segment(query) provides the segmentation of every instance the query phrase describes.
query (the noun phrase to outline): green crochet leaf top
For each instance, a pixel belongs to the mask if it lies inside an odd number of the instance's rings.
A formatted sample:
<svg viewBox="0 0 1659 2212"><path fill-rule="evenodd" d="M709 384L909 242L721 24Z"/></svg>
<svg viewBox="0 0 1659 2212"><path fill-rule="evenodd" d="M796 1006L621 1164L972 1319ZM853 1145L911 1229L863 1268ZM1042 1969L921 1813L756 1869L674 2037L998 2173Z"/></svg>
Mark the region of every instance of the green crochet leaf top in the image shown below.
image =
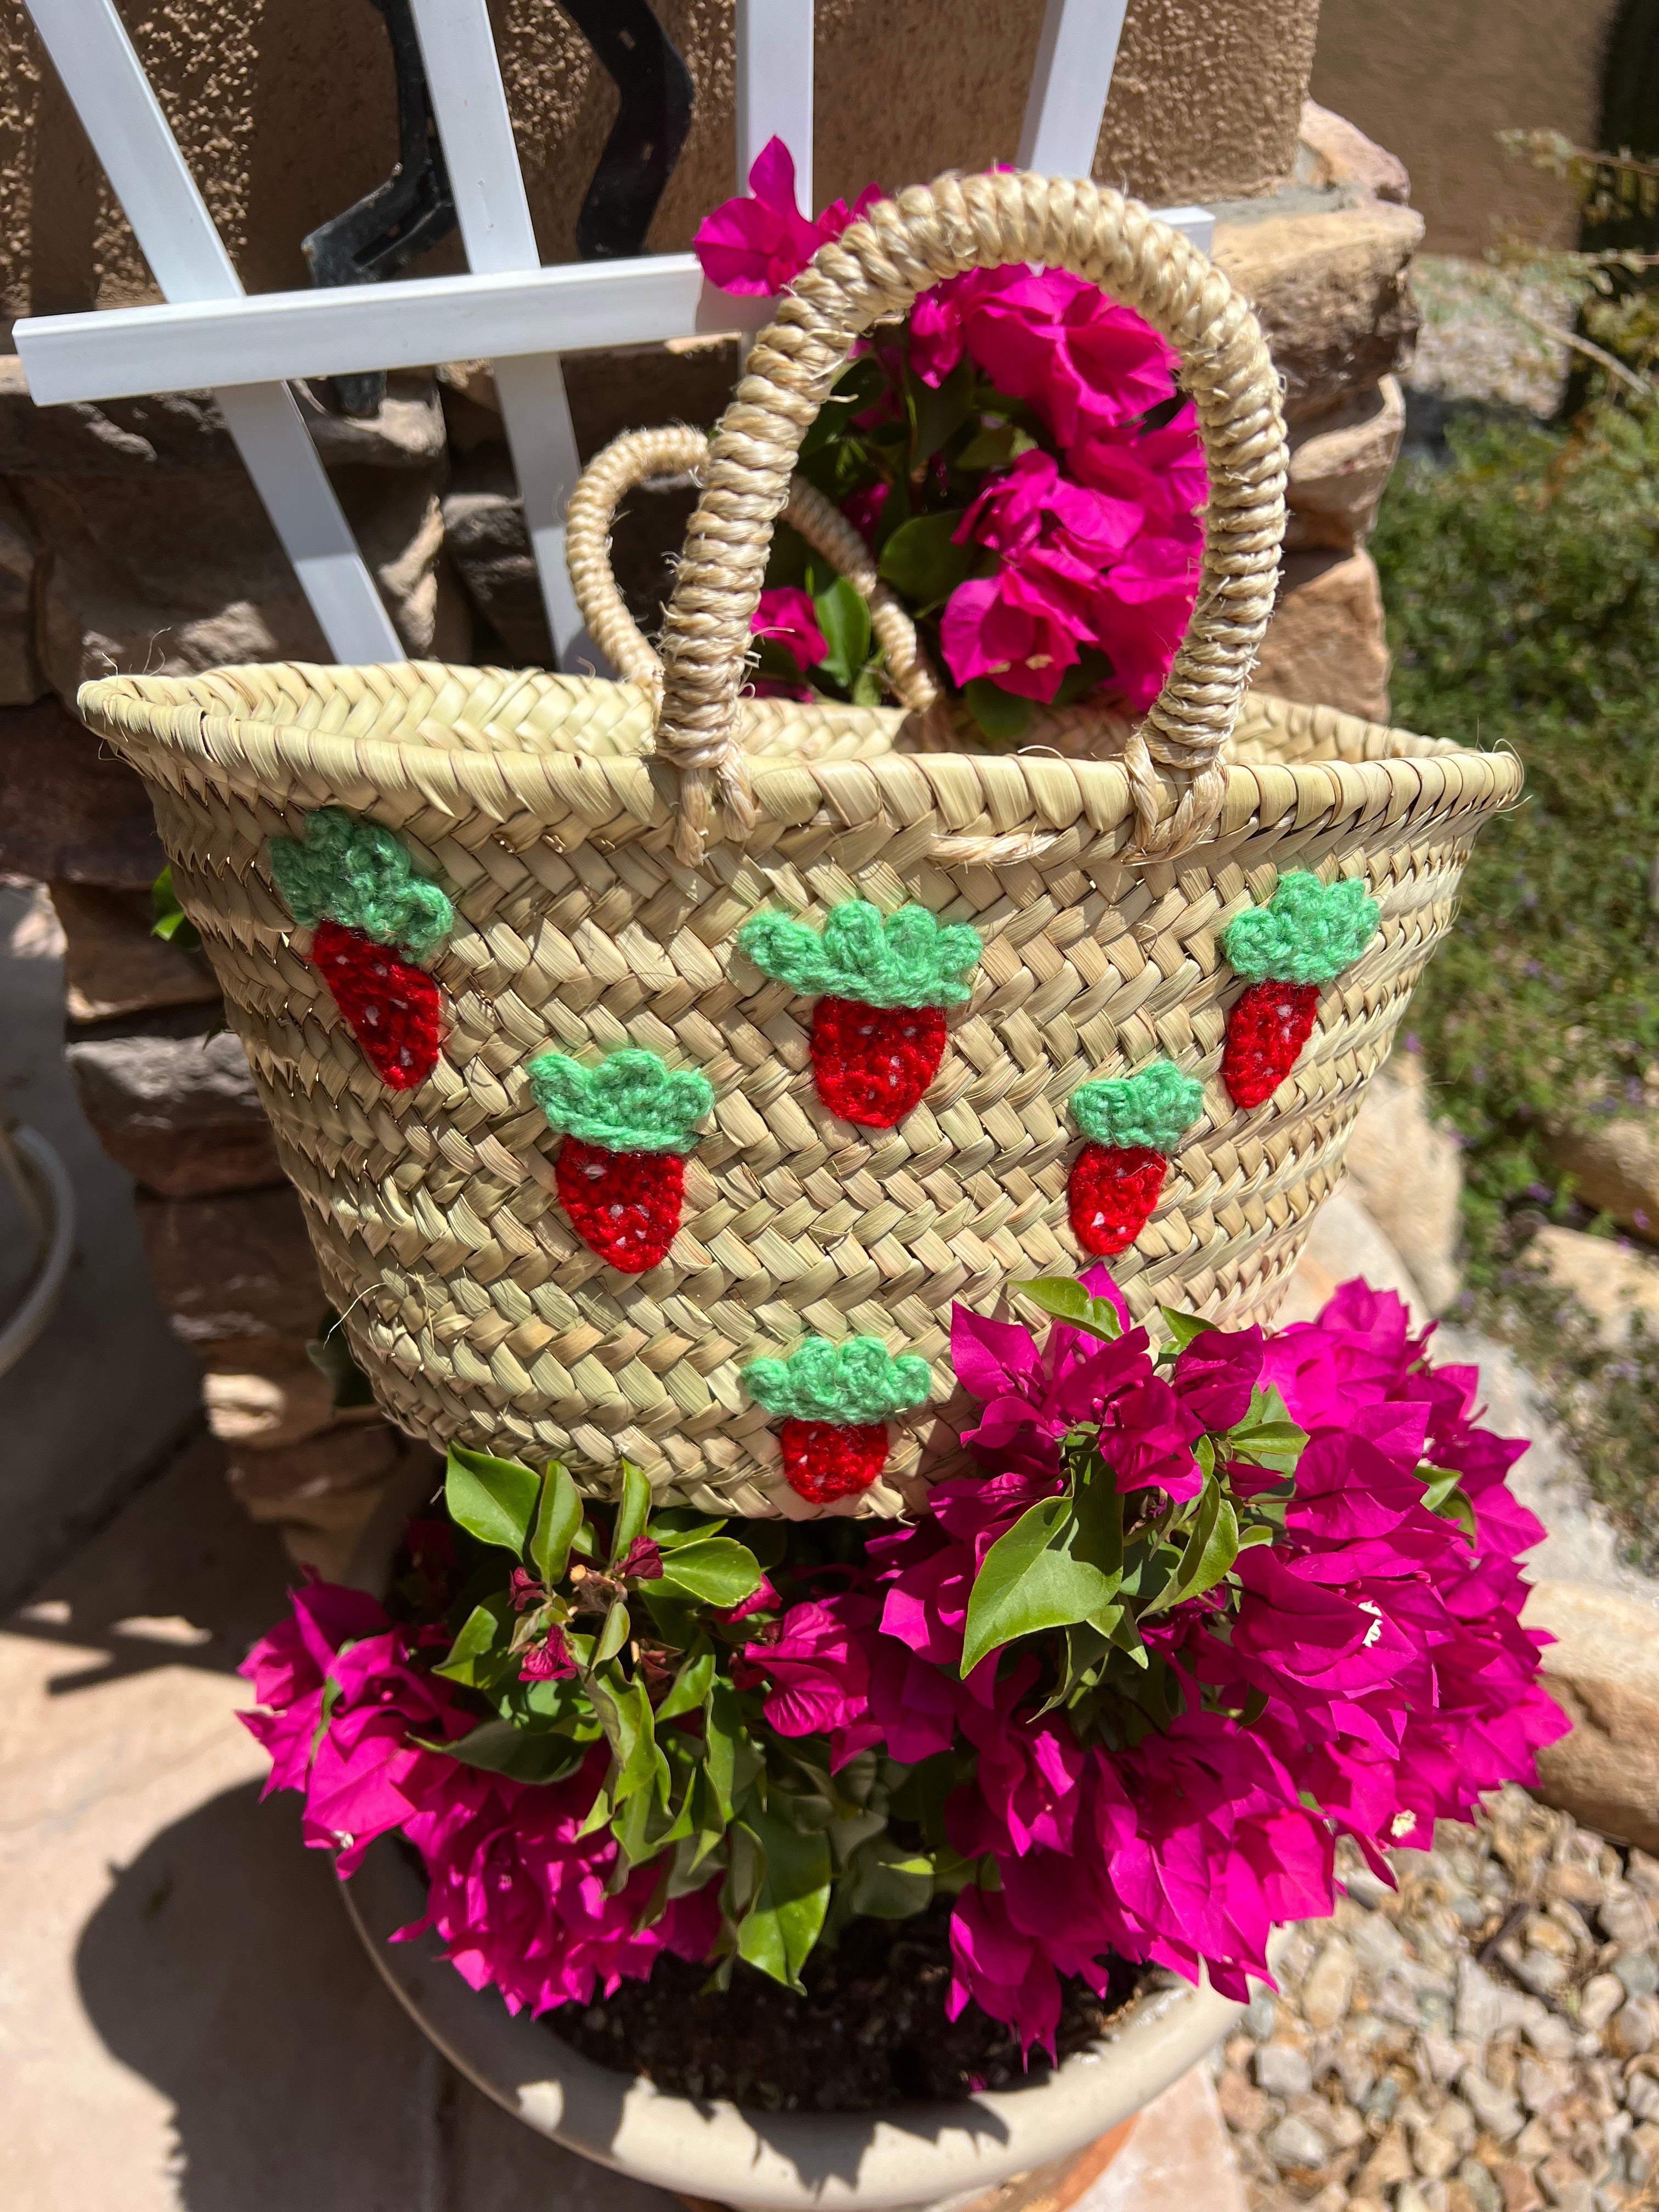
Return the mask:
<svg viewBox="0 0 1659 2212"><path fill-rule="evenodd" d="M1230 963L1236 972L1251 982L1271 980L1302 984L1328 983L1360 956L1376 928L1381 909L1359 880L1344 879L1328 886L1305 870L1282 875L1270 902L1241 913L1224 931L1222 941Z"/></svg>
<svg viewBox="0 0 1659 2212"><path fill-rule="evenodd" d="M946 1007L964 1002L971 988L965 979L983 952L980 933L965 924L940 925L928 908L909 904L885 917L870 902L854 899L832 908L821 933L781 913L754 915L738 933L738 947L758 969L808 998L835 997L884 1008Z"/></svg>
<svg viewBox="0 0 1659 2212"><path fill-rule="evenodd" d="M915 1354L890 1355L879 1338L859 1335L837 1344L821 1337L810 1338L784 1360L763 1357L742 1369L742 1378L751 1396L769 1413L783 1417L850 1425L879 1423L890 1414L924 1403L931 1393L932 1376L927 1363Z"/></svg>
<svg viewBox="0 0 1659 2212"><path fill-rule="evenodd" d="M715 1099L712 1085L702 1073L689 1069L670 1070L658 1054L643 1049L624 1047L611 1053L597 1067L588 1067L562 1054L547 1054L529 1061L526 1073L531 1091L553 1128L609 1151L685 1153L696 1144L696 1124L711 1111Z"/></svg>
<svg viewBox="0 0 1659 2212"><path fill-rule="evenodd" d="M1181 1072L1173 1062L1162 1060L1126 1078L1097 1079L1085 1084L1072 1094L1069 1106L1077 1126L1089 1139L1115 1148L1144 1147L1167 1156L1172 1153L1184 1131L1198 1118L1204 1107L1203 1083Z"/></svg>
<svg viewBox="0 0 1659 2212"><path fill-rule="evenodd" d="M309 817L303 841L279 836L270 839L271 873L296 923L308 928L328 918L379 943L399 947L418 961L432 954L454 926L453 905L437 884L415 872L408 853L395 834L379 823L329 807Z"/></svg>

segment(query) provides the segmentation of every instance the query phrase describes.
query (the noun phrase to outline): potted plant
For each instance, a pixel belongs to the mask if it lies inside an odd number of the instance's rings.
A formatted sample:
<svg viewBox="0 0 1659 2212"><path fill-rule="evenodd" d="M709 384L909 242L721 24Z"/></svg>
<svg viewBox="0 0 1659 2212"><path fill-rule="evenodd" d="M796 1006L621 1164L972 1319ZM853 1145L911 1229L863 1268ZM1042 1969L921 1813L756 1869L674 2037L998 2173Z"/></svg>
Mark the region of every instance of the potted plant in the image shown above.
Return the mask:
<svg viewBox="0 0 1659 2212"><path fill-rule="evenodd" d="M306 1837L368 1894L362 1923L397 1988L451 2053L534 2125L643 2179L745 2205L933 2202L1064 2154L1129 2113L1199 2057L1268 1965L1273 1928L1331 1910L1334 1838L1346 1833L1385 1880L1390 1844L1426 1841L1566 1725L1540 1688L1516 1556L1542 1533L1504 1486L1521 1450L1478 1425L1473 1370L1433 1367L1396 1298L1346 1285L1313 1325L1226 1332L1173 1310L1153 1343L1102 1269L1018 1285L1032 1322L954 1314L956 1371L978 1403L973 1474L941 1485L908 1526L841 1518L732 1523L686 1507L657 1509L635 1469L613 1506L583 1500L566 1472L451 1450L444 1516L415 1521L383 1594L313 1585L247 1662L275 1787L304 1792ZM386 1953L401 1897L428 1957Z"/></svg>

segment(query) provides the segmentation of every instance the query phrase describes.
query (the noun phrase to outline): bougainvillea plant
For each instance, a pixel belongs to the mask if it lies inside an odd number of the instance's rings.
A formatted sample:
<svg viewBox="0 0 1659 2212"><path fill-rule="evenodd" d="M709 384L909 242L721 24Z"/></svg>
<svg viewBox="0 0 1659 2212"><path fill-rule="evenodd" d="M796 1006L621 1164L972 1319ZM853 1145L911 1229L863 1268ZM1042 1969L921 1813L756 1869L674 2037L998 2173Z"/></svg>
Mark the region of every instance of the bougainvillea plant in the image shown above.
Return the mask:
<svg viewBox="0 0 1659 2212"><path fill-rule="evenodd" d="M410 1090L428 1079L437 1062L443 1032L439 988L419 963L431 957L454 926L453 905L438 884L416 872L400 839L381 824L329 807L308 817L303 839L272 837L268 847L272 875L296 923L311 933L310 957L371 1064L389 1088Z"/></svg>
<svg viewBox="0 0 1659 2212"><path fill-rule="evenodd" d="M916 620L930 658L990 742L1014 743L1027 730L1033 704L1088 701L1139 714L1155 698L1193 611L1207 481L1194 411L1176 390L1175 354L1138 315L1066 272L1018 264L965 273L922 294L903 323L882 324L836 385L801 447L799 471L843 509L876 552L880 574ZM781 526L757 617L758 689L865 702L880 696L868 612L857 593ZM840 202L813 222L797 210L793 163L775 139L750 172L750 196L727 202L704 222L694 243L710 283L733 293L775 294L880 195L872 185L850 211Z"/></svg>
<svg viewBox="0 0 1659 2212"><path fill-rule="evenodd" d="M1436 1817L1467 1818L1480 1790L1531 1773L1534 1752L1567 1726L1537 1683L1539 1637L1523 1629L1518 1555L1542 1534L1504 1486L1522 1449L1478 1425L1475 1370L1433 1367L1397 1299L1348 1284L1313 1325L1228 1333L1173 1312L1156 1347L1101 1271L1024 1287L1048 1331L956 1311L952 1358L982 1412L968 1434L978 1470L941 1485L910 1526L836 1519L732 1524L685 1509L653 1512L644 1477L627 1469L617 1505L585 1504L565 1472L451 1451L446 1522L416 1524L390 1611L362 1594L313 1585L246 1665L264 1711L246 1718L273 1758L271 1784L305 1793L307 1836L350 1873L376 1835L403 1833L428 1869L428 1918L467 1980L539 2012L647 1975L665 1948L724 1972L738 1958L785 1983L854 1915L898 1919L950 1900L956 2011L973 2002L1036 2045L1052 2044L1063 1974L1103 1988L1107 1960L1156 1960L1242 1997L1275 1923L1330 1911L1335 1835L1348 1832L1384 1880L1390 1844L1427 1841Z"/></svg>

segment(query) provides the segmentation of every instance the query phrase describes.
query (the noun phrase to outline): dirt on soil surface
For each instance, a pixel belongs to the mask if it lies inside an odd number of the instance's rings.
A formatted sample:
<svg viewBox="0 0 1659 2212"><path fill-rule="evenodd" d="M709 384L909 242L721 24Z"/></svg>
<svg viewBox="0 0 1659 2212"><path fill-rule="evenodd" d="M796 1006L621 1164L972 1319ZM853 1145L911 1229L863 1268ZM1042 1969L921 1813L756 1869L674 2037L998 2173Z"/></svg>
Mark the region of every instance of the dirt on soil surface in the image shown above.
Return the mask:
<svg viewBox="0 0 1659 2212"><path fill-rule="evenodd" d="M767 2111L864 2112L961 2099L981 2090L1034 2086L1049 2077L1048 2058L1035 2050L1027 2071L1014 2033L970 2003L954 2023L944 2013L951 1979L948 1904L940 1903L908 1922L853 1922L834 1950L816 1949L803 1970L804 1996L739 1963L726 1992L705 1991L710 1969L664 1954L647 1982L625 1981L612 1997L550 2014L544 2024L585 2056L605 2067L645 2076L666 2093L696 2098L722 2097ZM1099 1999L1079 1980L1065 1981L1057 2051L1061 2060L1086 2045L1119 2017L1139 1991L1144 1970L1114 1960L1105 1996Z"/></svg>

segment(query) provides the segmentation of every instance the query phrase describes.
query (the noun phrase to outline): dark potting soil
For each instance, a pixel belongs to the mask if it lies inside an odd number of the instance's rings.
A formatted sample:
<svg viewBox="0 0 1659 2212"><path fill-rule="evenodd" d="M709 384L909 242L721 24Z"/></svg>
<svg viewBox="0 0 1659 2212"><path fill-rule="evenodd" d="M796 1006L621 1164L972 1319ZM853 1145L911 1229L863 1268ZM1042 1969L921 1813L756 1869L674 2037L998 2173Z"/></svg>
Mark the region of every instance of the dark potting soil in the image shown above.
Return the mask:
<svg viewBox="0 0 1659 2212"><path fill-rule="evenodd" d="M907 1922L854 1922L834 1950L817 1949L802 1971L805 1996L799 1996L744 1964L736 1965L728 1990L704 1993L710 1969L663 1954L647 1982L625 1981L612 1997L548 2014L544 2024L595 2063L647 2078L664 2092L695 2098L721 2097L769 2111L863 2112L960 2099L982 2089L1010 2088L1048 2079L1048 2061L1035 2051L1027 2071L1014 2033L970 2003L953 2023L944 2014L951 1978L948 1905L940 1903ZM1055 2042L1061 2060L1086 2045L1123 2012L1139 1989L1142 1969L1115 1960L1103 1999L1079 1980L1062 1981L1062 2015Z"/></svg>

